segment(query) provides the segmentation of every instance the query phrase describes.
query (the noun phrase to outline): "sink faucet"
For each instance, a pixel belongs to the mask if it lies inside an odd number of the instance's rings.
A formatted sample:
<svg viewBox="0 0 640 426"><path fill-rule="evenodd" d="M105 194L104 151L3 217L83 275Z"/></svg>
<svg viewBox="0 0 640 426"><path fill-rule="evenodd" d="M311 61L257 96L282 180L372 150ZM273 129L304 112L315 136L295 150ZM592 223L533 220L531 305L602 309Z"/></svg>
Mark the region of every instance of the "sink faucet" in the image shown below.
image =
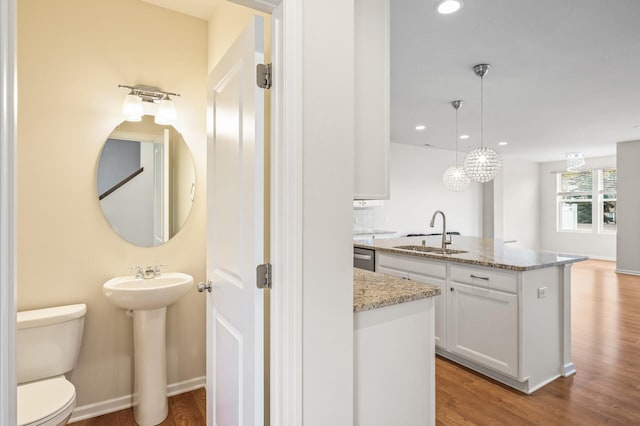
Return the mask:
<svg viewBox="0 0 640 426"><path fill-rule="evenodd" d="M447 245L451 244L452 243L451 238L447 239L446 226L446 218L445 214L441 211L440 210L436 210L432 216L430 223L430 227L434 228L435 221L437 214L441 214L442 216L443 221L442 236L442 247L443 251L446 251Z"/></svg>
<svg viewBox="0 0 640 426"><path fill-rule="evenodd" d="M137 266L133 266L130 268L136 271L135 278L152 279L161 275L160 268L168 265L157 265L153 266L148 266L144 268Z"/></svg>

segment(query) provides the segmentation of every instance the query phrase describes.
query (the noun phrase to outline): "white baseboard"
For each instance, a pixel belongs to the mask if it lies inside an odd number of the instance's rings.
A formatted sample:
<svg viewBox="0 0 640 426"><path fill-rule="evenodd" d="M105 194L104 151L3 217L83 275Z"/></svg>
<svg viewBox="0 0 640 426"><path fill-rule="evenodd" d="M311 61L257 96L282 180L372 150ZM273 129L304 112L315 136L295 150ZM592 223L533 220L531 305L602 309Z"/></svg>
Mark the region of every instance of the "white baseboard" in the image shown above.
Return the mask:
<svg viewBox="0 0 640 426"><path fill-rule="evenodd" d="M81 406L75 408L71 417L69 423L75 422L122 410L132 407L133 395L129 394L121 397ZM182 382L167 385L167 395L172 396L191 391L204 387L206 383L206 377L202 376L187 380Z"/></svg>
<svg viewBox="0 0 640 426"><path fill-rule="evenodd" d="M629 275L640 276L640 271L625 270L616 268L615 271L616 273Z"/></svg>

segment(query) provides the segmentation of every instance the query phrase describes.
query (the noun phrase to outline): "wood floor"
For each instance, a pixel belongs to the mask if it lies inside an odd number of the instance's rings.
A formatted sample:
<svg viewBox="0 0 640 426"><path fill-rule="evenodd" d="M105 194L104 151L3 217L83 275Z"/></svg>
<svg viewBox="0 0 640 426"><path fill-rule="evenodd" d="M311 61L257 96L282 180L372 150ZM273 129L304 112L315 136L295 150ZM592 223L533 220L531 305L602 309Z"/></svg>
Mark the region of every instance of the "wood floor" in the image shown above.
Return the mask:
<svg viewBox="0 0 640 426"><path fill-rule="evenodd" d="M614 274L615 262L592 260L575 264L572 269L572 354L577 374L569 378L560 378L531 395L525 395L443 359L436 358L436 421L440 425L640 425L640 277Z"/></svg>
<svg viewBox="0 0 640 426"><path fill-rule="evenodd" d="M169 413L167 419L160 424L163 426L201 426L206 424L206 398L205 389L202 388L197 390L174 396L169 398ZM136 426L132 409L127 409L121 411L73 423L72 426Z"/></svg>
<svg viewBox="0 0 640 426"><path fill-rule="evenodd" d="M441 358L436 358L436 420L438 425L615 425L640 425L640 277L615 274L613 262L591 260L575 264L572 270L572 351L577 374L569 378L560 378L531 395L525 395ZM196 391L170 398L170 417L161 425L205 425L205 391L201 389ZM135 425L131 409L75 423L76 426L121 426Z"/></svg>

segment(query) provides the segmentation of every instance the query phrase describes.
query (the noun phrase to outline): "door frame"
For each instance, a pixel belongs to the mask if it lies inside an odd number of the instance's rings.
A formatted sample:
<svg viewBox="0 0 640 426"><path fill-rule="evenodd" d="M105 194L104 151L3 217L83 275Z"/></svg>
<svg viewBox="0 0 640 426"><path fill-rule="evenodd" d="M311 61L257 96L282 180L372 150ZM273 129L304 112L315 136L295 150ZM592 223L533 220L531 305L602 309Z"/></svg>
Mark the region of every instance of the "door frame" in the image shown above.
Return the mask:
<svg viewBox="0 0 640 426"><path fill-rule="evenodd" d="M16 297L17 293L16 264L17 251L16 244L16 207L17 175L16 171L17 161L16 155L17 105L17 65L16 61L17 31L16 0L0 0L0 7L0 424L16 424L16 375L15 371L16 361L15 345L16 321Z"/></svg>
<svg viewBox="0 0 640 426"><path fill-rule="evenodd" d="M271 261L275 266L274 277L276 284L271 292L271 424L287 426L302 424L302 289L299 285L302 281L302 108L302 2L294 0L231 0L239 4L272 14L274 40L272 40L272 62L276 71L272 91L271 218ZM16 424L15 331L16 327L17 259L16 239L17 147L17 63L16 59L17 31L16 0L1 0L0 5L0 284L0 424Z"/></svg>

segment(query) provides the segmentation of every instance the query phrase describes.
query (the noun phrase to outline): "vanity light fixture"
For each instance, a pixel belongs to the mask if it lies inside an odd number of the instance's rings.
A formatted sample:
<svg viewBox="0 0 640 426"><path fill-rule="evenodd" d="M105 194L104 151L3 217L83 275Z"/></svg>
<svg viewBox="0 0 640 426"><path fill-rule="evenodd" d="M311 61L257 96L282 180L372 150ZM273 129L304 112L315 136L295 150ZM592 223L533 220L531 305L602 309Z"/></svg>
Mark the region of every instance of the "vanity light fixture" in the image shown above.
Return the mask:
<svg viewBox="0 0 640 426"><path fill-rule="evenodd" d="M508 142L506 141L500 141L502 142L498 142L499 147L500 146L504 146L508 145Z"/></svg>
<svg viewBox="0 0 640 426"><path fill-rule="evenodd" d="M584 155L581 153L567 153L566 156L567 165L566 170L570 172L580 172L581 168L585 163Z"/></svg>
<svg viewBox="0 0 640 426"><path fill-rule="evenodd" d="M459 139L464 140L469 139L470 136L466 134L462 134L464 135L460 135L459 138Z"/></svg>
<svg viewBox="0 0 640 426"><path fill-rule="evenodd" d="M415 129L417 130L415 131L422 131L426 129L426 125L416 125Z"/></svg>
<svg viewBox="0 0 640 426"><path fill-rule="evenodd" d="M492 149L484 146L483 139L484 121L483 102L483 80L490 66L489 64L478 64L473 67L474 73L481 78L481 105L480 112L481 120L480 147L475 149L468 153L464 161L464 166L466 174L473 180L481 183L485 183L493 180L502 167L502 158Z"/></svg>
<svg viewBox="0 0 640 426"><path fill-rule="evenodd" d="M446 169L443 175L443 182L446 188L451 191L458 192L463 191L470 184L470 179L466 174L463 166L458 165L458 110L462 104L462 100L456 100L451 102L451 104L455 110L455 120L456 124L455 126L456 132L455 136L456 156L455 165Z"/></svg>
<svg viewBox="0 0 640 426"><path fill-rule="evenodd" d="M176 93L163 91L158 88L153 86L139 85L132 86L126 85L119 85L120 88L126 88L130 90L126 97L122 107L122 111L127 121L140 122L143 115L155 115L155 124L164 125L168 125L173 123L177 118L177 114L175 105L169 96L181 96Z"/></svg>
<svg viewBox="0 0 640 426"><path fill-rule="evenodd" d="M435 7L438 13L446 15L454 13L458 11L462 8L464 4L462 0L440 0Z"/></svg>

